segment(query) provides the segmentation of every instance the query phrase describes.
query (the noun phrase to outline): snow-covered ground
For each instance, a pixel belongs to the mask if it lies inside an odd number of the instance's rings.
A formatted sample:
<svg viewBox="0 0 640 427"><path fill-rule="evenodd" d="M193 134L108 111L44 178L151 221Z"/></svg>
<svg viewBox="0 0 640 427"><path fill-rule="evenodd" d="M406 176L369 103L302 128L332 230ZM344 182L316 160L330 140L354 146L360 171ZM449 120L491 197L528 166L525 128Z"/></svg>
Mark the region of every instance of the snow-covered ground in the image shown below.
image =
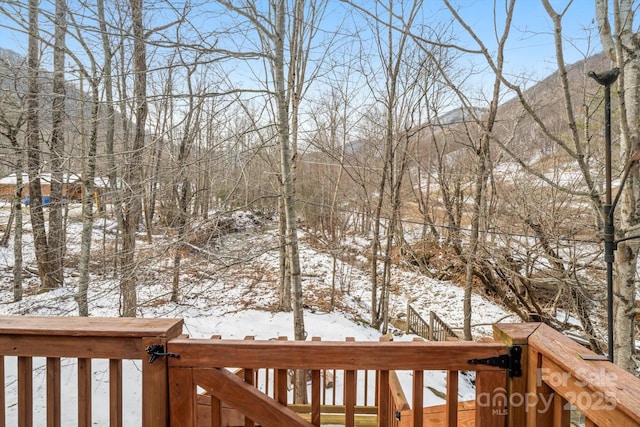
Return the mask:
<svg viewBox="0 0 640 427"><path fill-rule="evenodd" d="M292 314L274 311L277 302L278 264L276 225L273 221L261 220L245 213L237 213L236 220L247 227L241 231L221 237L203 246L194 245L188 258L184 259L179 303L170 302L173 253L166 236L158 233L150 244L140 235L140 266L138 272L138 316L148 318L170 317L185 319L185 332L192 337L208 337L216 333L225 338L240 338L251 336L262 339L293 335ZM365 258L357 254L358 248L364 253L366 242L356 237L345 243L345 250L354 251L348 262L338 261L335 268L336 302L332 311L329 306L333 273L333 261L331 255L314 248L305 234L301 231L301 257L305 306L305 328L309 337L319 336L325 341L353 337L357 340L378 340L382 333L367 326L371 296ZM78 205L70 208L67 249L68 263L64 287L47 293L38 293L39 278L27 273L25 277L25 298L19 302L13 302L12 283L13 245L0 249L0 315L47 315L66 316L78 314L75 298L77 279L75 263L79 252L80 226ZM453 327L462 326L462 289L450 283L430 279L416 272L395 268L392 275L393 289L390 301L391 317L402 317L408 302L427 319L431 309ZM112 262L108 252L113 246L113 235L105 232L115 227L110 219L95 222L89 304L91 316L119 316L119 281L112 276ZM518 321L515 317L496 304L479 295L474 295L472 323L482 325L473 329L476 336L491 335L490 324L499 320ZM15 406L9 398L15 388L15 361L6 358L8 419L15 422ZM97 403L108 390L102 380L106 368L97 364L94 368L94 399ZM25 243L24 258L26 267L33 271L35 267L31 233L27 231L24 237ZM443 391L445 384L443 372L433 372L425 382L426 386ZM460 382L460 400L473 399L473 384L465 375ZM139 417L139 395L132 391L133 395L127 396L130 417ZM425 390L425 405L443 404L443 400L430 390ZM107 413L96 407L94 411L94 425L103 425ZM7 223L8 207L0 208L0 228ZM73 387L74 372L71 366L63 383ZM400 373L401 380L410 391L410 373ZM399 330L394 330L395 340L413 339ZM74 425L74 409L67 408L69 425ZM42 392L44 385L42 379L35 378L34 387ZM34 402L36 413L44 407L44 400ZM135 372L140 369L134 364L127 368Z"/></svg>

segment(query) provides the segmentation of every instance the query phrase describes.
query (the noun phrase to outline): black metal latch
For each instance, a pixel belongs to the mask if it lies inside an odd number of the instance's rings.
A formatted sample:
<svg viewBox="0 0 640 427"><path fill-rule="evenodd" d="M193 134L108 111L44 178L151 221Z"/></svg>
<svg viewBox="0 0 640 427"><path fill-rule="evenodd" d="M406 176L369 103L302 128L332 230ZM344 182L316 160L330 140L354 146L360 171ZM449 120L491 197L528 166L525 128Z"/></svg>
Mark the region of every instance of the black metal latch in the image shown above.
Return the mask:
<svg viewBox="0 0 640 427"><path fill-rule="evenodd" d="M149 363L153 363L158 357L168 357L179 358L181 355L174 353L164 352L164 346L161 344L154 344L147 347L146 351L150 356Z"/></svg>
<svg viewBox="0 0 640 427"><path fill-rule="evenodd" d="M468 360L468 364L479 364L498 367L507 370L510 378L522 376L521 360L522 350L521 346L510 346L508 354L499 356L481 359L472 359Z"/></svg>

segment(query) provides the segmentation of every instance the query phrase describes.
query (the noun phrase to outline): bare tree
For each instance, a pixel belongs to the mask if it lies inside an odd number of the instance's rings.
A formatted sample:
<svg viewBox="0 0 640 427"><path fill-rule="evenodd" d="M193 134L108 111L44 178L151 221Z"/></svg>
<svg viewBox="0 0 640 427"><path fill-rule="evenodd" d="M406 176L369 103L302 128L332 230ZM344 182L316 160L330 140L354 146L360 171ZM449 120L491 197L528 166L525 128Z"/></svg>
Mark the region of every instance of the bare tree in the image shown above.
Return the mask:
<svg viewBox="0 0 640 427"><path fill-rule="evenodd" d="M7 246L11 235L12 221L14 222L14 243L13 247L14 255L13 278L13 301L22 301L23 289L22 271L23 267L23 224L22 199L24 192L24 150L19 138L24 131L26 116L24 106L24 97L20 95L20 78L22 65L7 62L6 66L7 76L1 80L3 86L8 88L8 92L0 98L0 135L4 136L8 141L15 154L13 158L13 169L16 179L15 191L12 202L12 209L1 244L3 246Z"/></svg>
<svg viewBox="0 0 640 427"><path fill-rule="evenodd" d="M45 223L42 195L41 175L43 163L41 157L41 133L39 115L39 105L40 87L39 83L40 63L39 9L37 0L29 0L28 7L28 33L29 37L28 44L28 87L26 101L27 168L29 179L30 210L36 256L41 282L41 289L46 290L54 289L60 285L57 281L51 260Z"/></svg>
<svg viewBox="0 0 640 427"><path fill-rule="evenodd" d="M65 150L64 130L66 113L65 108L66 95L65 82L65 69L67 22L67 9L66 0L56 0L55 5L54 31L53 78L52 127L50 144L51 182L49 213L49 234L48 238L49 254L52 270L53 279L58 286L62 286L64 282L64 263L65 231L63 221L63 172L66 159Z"/></svg>
<svg viewBox="0 0 640 427"><path fill-rule="evenodd" d="M180 245L185 241L188 230L188 219L190 212L193 185L189 171L189 159L201 126L201 117L205 98L198 94L202 86L198 88L194 76L197 70L198 60L197 56L188 64L184 57L180 53L181 64L185 69L186 75L185 79L187 88L188 104L185 116L182 121L181 130L181 137L178 149L177 164L178 172L173 191L177 202L177 237ZM174 268L171 300L177 302L179 298L179 290L180 268L182 256L182 248L178 247L174 254ZM203 78L207 78L205 72Z"/></svg>
<svg viewBox="0 0 640 427"><path fill-rule="evenodd" d="M99 66L91 48L87 43L83 34L83 27L78 25L73 14L68 13L73 26L75 39L82 47L89 63L89 68L73 53L69 54L75 61L81 76L81 85L84 78L88 81L91 93L89 136L87 149L83 148L83 173L81 178L82 186L81 200L82 204L82 221L81 244L78 270L79 274L78 288L76 298L78 305L79 316L89 316L88 292L90 279L90 264L94 215L94 192L96 172L100 103L100 87L101 77L98 72ZM102 1L98 2L98 22L104 14ZM80 103L81 115L84 118L85 99L81 97ZM102 71L108 71L109 67L105 67Z"/></svg>
<svg viewBox="0 0 640 427"><path fill-rule="evenodd" d="M505 5L506 20L498 44L495 63L495 76L489 110L481 126L481 133L478 145L476 149L477 156L476 171L476 179L474 184L470 239L466 256L466 268L464 302L464 335L467 340L472 340L471 323L472 306L471 302L474 271L476 267L476 256L478 249L479 232L481 221L482 206L484 206L490 165L490 143L497 115L501 92L502 74L504 63L504 50L509 33L515 4L515 0L512 0ZM483 44L473 32L467 27L472 35L479 44L480 50L487 52ZM459 15L447 0L446 5L460 23Z"/></svg>
<svg viewBox="0 0 640 427"><path fill-rule="evenodd" d="M145 144L145 130L147 113L146 84L147 63L146 56L145 32L143 20L143 0L130 0L130 5L133 33L133 49L134 83L133 93L134 109L134 138L125 172L124 179L127 184L125 192L123 221L124 219L123 242L121 257L121 275L120 282L122 298L122 314L126 317L136 317L137 302L136 285L137 281L136 266L136 233L141 219L142 176L142 164L143 148Z"/></svg>

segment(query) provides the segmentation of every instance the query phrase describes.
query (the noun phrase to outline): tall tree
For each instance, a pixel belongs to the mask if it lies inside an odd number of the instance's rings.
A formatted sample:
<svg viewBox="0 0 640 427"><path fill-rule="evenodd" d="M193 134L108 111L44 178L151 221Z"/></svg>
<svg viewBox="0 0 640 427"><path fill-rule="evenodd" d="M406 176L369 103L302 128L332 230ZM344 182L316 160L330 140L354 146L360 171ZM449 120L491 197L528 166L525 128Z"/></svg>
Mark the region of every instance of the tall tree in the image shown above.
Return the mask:
<svg viewBox="0 0 640 427"><path fill-rule="evenodd" d="M510 0L505 6L505 13L506 19L498 42L496 58L493 62L495 75L488 113L482 121L478 123L481 128L480 138L475 149L477 155L471 221L471 232L470 239L466 254L465 288L463 305L464 315L464 323L463 327L465 340L472 340L471 324L472 306L471 302L473 281L479 240L479 232L481 224L481 217L486 196L488 178L490 173L491 162L490 153L490 144L500 102L502 78L504 63L504 50L511 27L511 23L514 11L515 0ZM478 43L481 51L488 52L484 45L470 28L466 27ZM447 6L458 21L464 24L460 17L450 3L446 1ZM486 59L491 61L491 57Z"/></svg>
<svg viewBox="0 0 640 427"><path fill-rule="evenodd" d="M129 0L133 32L133 57L134 77L133 100L134 124L134 138L125 172L124 179L127 184L124 202L124 224L121 257L121 276L120 281L122 300L122 315L126 317L136 317L137 301L136 287L137 281L135 264L136 234L142 215L142 205L141 201L143 186L142 178L143 150L145 143L145 129L147 113L146 86L147 68L145 34L143 18L143 0Z"/></svg>
<svg viewBox="0 0 640 427"><path fill-rule="evenodd" d="M391 282L391 254L400 212L402 180L407 168L407 132L401 133L401 122L411 116L410 111L404 103L407 99L401 89L401 78L407 62L408 45L411 41L411 30L424 2L415 0L397 2L393 0L384 1L378 0L375 4L375 11L353 4L359 10L373 20L373 29L376 36L377 61L382 64L382 74L384 81L380 82L380 93L376 95L384 120L383 129L382 169L377 184L377 195L372 219L373 225L370 262L371 294L371 324L375 327L382 326L386 333L388 318L388 298ZM379 258L382 251L383 271L381 277L378 270ZM375 78L375 72L370 76ZM376 84L372 81L370 85Z"/></svg>
<svg viewBox="0 0 640 427"><path fill-rule="evenodd" d="M16 73L12 78L13 82L11 86L15 92L14 96L5 96L4 108L0 109L0 135L4 136L8 140L15 152L14 168L13 168L16 178L16 187L13 199L10 217L1 244L3 246L7 246L11 232L11 224L12 218L14 223L13 248L13 301L21 301L23 292L22 279L23 260L22 253L23 248L22 239L23 232L22 227L23 216L22 215L22 197L24 193L24 155L22 147L18 139L18 135L22 132L22 128L25 122L25 112L22 104L23 98L18 95L18 78ZM21 101L12 107L16 109L10 112L5 110L10 98L15 98Z"/></svg>
<svg viewBox="0 0 640 427"><path fill-rule="evenodd" d="M83 137L82 158L83 165L81 178L82 188L81 200L82 206L82 226L80 254L78 268L79 272L78 287L76 298L78 305L79 316L89 316L88 292L90 279L89 271L94 217L94 191L96 171L100 104L100 85L99 66L92 50L85 39L83 28L76 21L74 16L71 12L69 16L74 28L76 41L81 45L88 62L90 69L73 53L71 55L75 61L81 77L81 91L85 90L82 87L85 77L89 85L91 92L89 135L86 148ZM81 95L79 105L81 115L84 119L84 111L86 107L85 98ZM104 13L102 0L98 0L98 21ZM105 72L111 70L106 66L101 70Z"/></svg>
<svg viewBox="0 0 640 427"><path fill-rule="evenodd" d="M66 97L65 82L65 69L67 22L67 9L66 0L55 0L54 30L53 79L52 122L52 128L50 144L51 183L49 213L49 233L48 240L53 279L58 286L62 286L64 279L64 263L65 231L63 221L63 173L65 161L65 119L66 115L65 106Z"/></svg>
<svg viewBox="0 0 640 427"><path fill-rule="evenodd" d="M29 181L30 211L36 257L41 283L41 289L45 291L56 288L60 285L56 280L55 272L51 260L45 223L42 195L41 173L43 165L40 145L41 135L39 115L39 106L40 86L39 82L40 66L39 4L38 0L29 0L28 7L28 77L26 103L26 111L27 166Z"/></svg>
<svg viewBox="0 0 640 427"><path fill-rule="evenodd" d="M15 153L13 168L16 178L16 186L12 204L12 211L1 243L2 247L7 245L11 234L11 221L13 217L14 227L14 239L13 250L14 254L13 277L13 301L22 301L23 293L23 282L22 278L23 262L23 223L22 200L24 192L24 150L19 138L24 131L26 116L24 105L24 97L20 95L21 71L22 67L15 64L9 64L13 73L0 80L0 85L9 88L9 93L1 98L2 106L0 110L0 134L8 140Z"/></svg>
<svg viewBox="0 0 640 427"><path fill-rule="evenodd" d="M285 77L285 59L286 15L287 11L285 0L278 0L275 11L275 22L273 38L274 55L273 60L273 75L277 116L277 130L280 149L280 160L282 187L282 195L285 217L286 231L285 229L288 266L290 268L291 286L293 297L294 332L295 340L306 340L306 334L304 326L302 295L301 270L298 244L293 173L293 164L294 160L291 153L289 118L289 104L287 100L287 87Z"/></svg>
<svg viewBox="0 0 640 427"><path fill-rule="evenodd" d="M254 35L260 46L260 50L255 52L238 52L236 56L242 58L260 58L264 60L265 68L266 93L273 104L273 122L278 140L282 211L282 232L285 255L281 264L282 270L286 269L288 285L291 287L294 318L294 334L296 339L302 340L306 337L303 314L301 269L299 255L295 206L295 182L294 178L297 146L298 114L302 98L311 78L307 76L307 65L311 50L310 44L318 31L320 18L327 2L316 0L276 0L269 5L268 9L260 10L255 2L245 1L235 3L227 0L218 0L219 3L235 13L249 24L251 34L246 34L247 39L253 40Z"/></svg>

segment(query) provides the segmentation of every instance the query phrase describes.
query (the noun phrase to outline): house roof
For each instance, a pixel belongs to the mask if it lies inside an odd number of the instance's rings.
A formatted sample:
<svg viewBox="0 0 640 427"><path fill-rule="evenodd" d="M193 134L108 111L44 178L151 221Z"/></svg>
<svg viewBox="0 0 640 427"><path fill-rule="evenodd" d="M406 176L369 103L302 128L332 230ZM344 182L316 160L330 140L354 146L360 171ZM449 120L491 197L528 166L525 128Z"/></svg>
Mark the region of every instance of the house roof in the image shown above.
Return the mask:
<svg viewBox="0 0 640 427"><path fill-rule="evenodd" d="M15 173L0 179L0 184L16 184L17 178ZM63 178L62 181L66 183L78 181L81 178L75 174L63 174ZM51 173L41 173L39 175L40 179L46 183L51 183L52 180ZM30 181L27 173L23 173L22 176L23 183L26 184Z"/></svg>
<svg viewBox="0 0 640 427"><path fill-rule="evenodd" d="M63 176L63 183L75 183L81 181L81 176L77 174L73 173L64 173ZM0 185L17 185L17 177L15 173L13 173L0 179ZM94 177L94 186L101 188L109 188L109 181L108 177ZM41 180L47 183L51 182L51 173L41 173L40 176ZM22 176L22 180L25 185L29 183L29 178L27 174L23 172Z"/></svg>

